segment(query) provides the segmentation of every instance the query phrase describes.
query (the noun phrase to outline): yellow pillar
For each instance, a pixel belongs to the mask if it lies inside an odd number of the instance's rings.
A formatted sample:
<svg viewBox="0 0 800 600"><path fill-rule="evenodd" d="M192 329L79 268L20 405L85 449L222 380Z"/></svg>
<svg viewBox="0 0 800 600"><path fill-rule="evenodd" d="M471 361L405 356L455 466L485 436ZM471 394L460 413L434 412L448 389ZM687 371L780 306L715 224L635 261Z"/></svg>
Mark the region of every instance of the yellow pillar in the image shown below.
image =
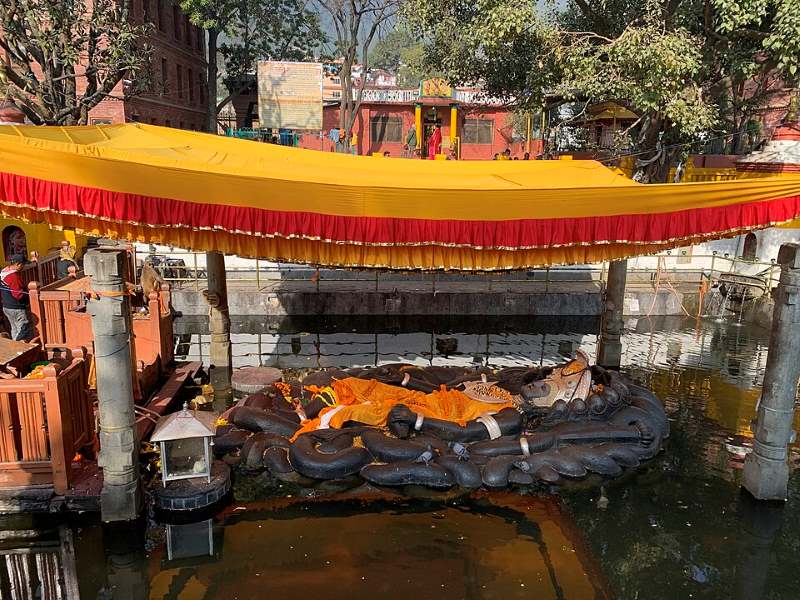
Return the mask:
<svg viewBox="0 0 800 600"><path fill-rule="evenodd" d="M532 123L532 121L530 113L528 113L527 120L526 144L526 150L529 154L531 150Z"/></svg>
<svg viewBox="0 0 800 600"><path fill-rule="evenodd" d="M451 105L450 116L450 137L451 147L453 147L456 141L458 132L457 131L457 122L458 116L457 105Z"/></svg>
<svg viewBox="0 0 800 600"><path fill-rule="evenodd" d="M422 104L415 104L415 125L416 131L417 149L421 149L423 142L422 119Z"/></svg>

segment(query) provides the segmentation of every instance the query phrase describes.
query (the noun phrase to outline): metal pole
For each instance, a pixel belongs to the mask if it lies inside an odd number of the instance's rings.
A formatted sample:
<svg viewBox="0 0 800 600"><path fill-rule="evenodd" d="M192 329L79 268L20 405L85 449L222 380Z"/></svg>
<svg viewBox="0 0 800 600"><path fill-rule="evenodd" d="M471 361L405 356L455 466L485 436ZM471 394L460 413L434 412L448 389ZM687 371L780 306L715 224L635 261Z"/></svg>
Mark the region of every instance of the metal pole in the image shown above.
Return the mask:
<svg viewBox="0 0 800 600"><path fill-rule="evenodd" d="M209 328L211 339L209 352L211 385L214 389L214 410L224 411L232 397L231 386L232 364L232 353L230 337L230 320L228 305L225 258L222 253L215 251L210 251L206 253L208 287L204 294L209 305Z"/></svg>
<svg viewBox="0 0 800 600"><path fill-rule="evenodd" d="M758 500L786 500L789 474L789 468L787 460L789 443L794 439L796 433L792 430L795 400L800 372L800 244L785 244L779 249L778 260L781 266L781 276L774 298L775 306L762 394L758 404L756 420L753 427L754 434L754 448L745 461L742 486Z"/></svg>
<svg viewBox="0 0 800 600"><path fill-rule="evenodd" d="M85 272L91 277L92 290L97 293L86 302L93 329L99 415L99 427L100 453L97 464L103 469L103 485L101 493L101 517L105 522L134 520L139 514L142 506L142 495L138 466L138 443L135 426L131 339L131 310L125 282L129 278L127 254L125 250L116 246L91 249L86 255L84 263Z"/></svg>
<svg viewBox="0 0 800 600"><path fill-rule="evenodd" d="M623 315L625 291L627 272L627 260L610 261L607 277L607 284L603 296L603 310L601 318L601 333L599 343L597 364L609 368L619 368L621 364L621 355L622 351L621 338L623 327Z"/></svg>

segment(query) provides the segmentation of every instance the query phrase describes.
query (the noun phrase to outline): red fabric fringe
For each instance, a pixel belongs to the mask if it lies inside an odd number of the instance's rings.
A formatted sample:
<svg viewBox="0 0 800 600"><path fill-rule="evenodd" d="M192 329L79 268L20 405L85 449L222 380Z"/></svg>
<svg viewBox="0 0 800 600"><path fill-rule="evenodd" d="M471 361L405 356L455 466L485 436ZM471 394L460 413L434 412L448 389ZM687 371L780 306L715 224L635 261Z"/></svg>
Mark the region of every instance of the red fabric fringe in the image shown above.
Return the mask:
<svg viewBox="0 0 800 600"><path fill-rule="evenodd" d="M442 245L492 249L540 248L613 242L642 244L664 242L758 228L789 221L800 215L800 196L720 207L704 208L666 213L568 218L485 221L413 219L381 217L351 217L222 205L211 205L118 192L53 182L0 172L0 201L8 206L17 205L37 210L80 215L120 223L133 223L147 226L186 227L193 229L217 229L260 236L292 237L371 245Z"/></svg>

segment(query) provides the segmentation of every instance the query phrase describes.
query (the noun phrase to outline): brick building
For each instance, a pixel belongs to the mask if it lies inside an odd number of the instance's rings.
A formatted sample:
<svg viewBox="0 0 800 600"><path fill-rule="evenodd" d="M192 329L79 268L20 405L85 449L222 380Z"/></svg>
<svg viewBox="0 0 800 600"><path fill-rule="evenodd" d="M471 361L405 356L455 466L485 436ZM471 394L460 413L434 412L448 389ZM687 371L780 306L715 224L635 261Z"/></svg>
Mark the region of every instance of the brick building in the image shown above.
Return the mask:
<svg viewBox="0 0 800 600"><path fill-rule="evenodd" d="M136 122L193 130L205 130L207 118L205 36L203 31L190 23L188 16L181 12L179 2L171 0L129 0L131 18L139 23L151 21L154 31L148 42L154 50L151 65L151 88L147 92L123 101L112 98L105 99L90 112L90 124ZM114 93L122 97L122 83Z"/></svg>
<svg viewBox="0 0 800 600"><path fill-rule="evenodd" d="M124 100L124 83L120 82L112 92L113 97L106 98L90 111L89 124L140 122L184 129L205 130L207 121L205 37L204 31L190 23L188 17L180 11L179 2L171 0L127 0L131 19L138 23L149 22L153 23L153 32L147 42L154 50L150 67L151 83L145 93ZM79 77L76 81L79 95L84 92L86 84L85 79Z"/></svg>

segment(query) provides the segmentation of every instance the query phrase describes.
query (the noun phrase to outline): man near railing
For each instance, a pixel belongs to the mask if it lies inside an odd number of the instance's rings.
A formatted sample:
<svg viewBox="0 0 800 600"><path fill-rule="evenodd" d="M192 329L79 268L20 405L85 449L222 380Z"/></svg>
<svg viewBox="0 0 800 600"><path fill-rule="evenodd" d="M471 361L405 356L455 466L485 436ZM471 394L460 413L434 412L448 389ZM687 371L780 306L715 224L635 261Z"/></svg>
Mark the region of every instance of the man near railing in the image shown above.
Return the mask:
<svg viewBox="0 0 800 600"><path fill-rule="evenodd" d="M23 255L15 254L10 257L8 266L0 272L0 296L4 313L11 327L11 339L21 341L27 341L33 337L29 307L29 297L19 273L26 259Z"/></svg>

